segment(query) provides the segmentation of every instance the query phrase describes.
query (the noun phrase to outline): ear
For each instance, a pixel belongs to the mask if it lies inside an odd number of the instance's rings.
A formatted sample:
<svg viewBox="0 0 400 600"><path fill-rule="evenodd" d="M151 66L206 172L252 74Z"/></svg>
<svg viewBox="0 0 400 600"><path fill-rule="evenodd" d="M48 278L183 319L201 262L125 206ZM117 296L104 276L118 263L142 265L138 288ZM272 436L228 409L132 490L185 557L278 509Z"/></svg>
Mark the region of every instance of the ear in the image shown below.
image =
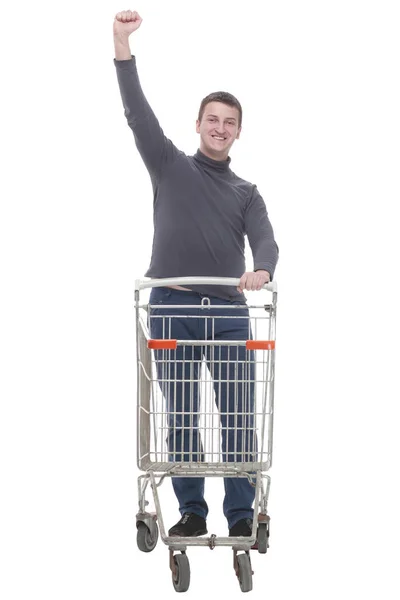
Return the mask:
<svg viewBox="0 0 400 600"><path fill-rule="evenodd" d="M196 132L199 133L200 133L200 121L198 120L196 120Z"/></svg>

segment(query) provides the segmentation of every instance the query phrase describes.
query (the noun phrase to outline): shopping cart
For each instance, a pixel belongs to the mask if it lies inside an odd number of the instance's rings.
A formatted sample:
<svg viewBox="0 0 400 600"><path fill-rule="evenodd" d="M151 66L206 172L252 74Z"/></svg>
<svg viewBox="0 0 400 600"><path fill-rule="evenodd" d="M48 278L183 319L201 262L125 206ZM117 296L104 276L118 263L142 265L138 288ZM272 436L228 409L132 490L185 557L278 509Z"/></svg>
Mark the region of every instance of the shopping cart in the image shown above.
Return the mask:
<svg viewBox="0 0 400 600"><path fill-rule="evenodd" d="M223 278L186 277L170 279L137 280L135 286L136 339L137 343L137 467L146 473L138 477L139 510L136 516L138 548L144 552L151 552L157 544L160 529L161 540L168 546L173 585L177 592L187 591L190 581L190 566L186 551L188 546L206 546L212 549L218 546L232 546L234 569L242 591L252 590L252 570L250 550L257 549L259 553L266 553L269 546L270 518L266 512L271 478L265 473L270 469L272 461L275 340L277 289L276 281L265 285L262 291L251 294L264 299L265 291L270 293L267 304L226 304L221 318L221 305L213 306L209 298L203 297L200 305L153 305L140 302L140 292L146 288L176 286L211 285L238 286L239 279ZM169 537L165 530L158 489L166 477L246 477L255 488L254 517L251 537L223 537L213 534L207 537ZM215 340L214 327L216 319L247 319L248 335L246 340ZM171 325L176 318L198 318L205 339L182 340L171 338ZM227 385L227 368L235 375L229 382L230 393L240 401L234 414L222 414L215 406L215 386ZM179 389L188 396L190 406L171 407L167 396ZM152 339L150 335L150 319L161 319L161 339ZM146 489L150 483L156 512L147 512ZM203 357L196 371L192 370L194 348L201 348ZM234 439L234 449L222 446L229 435ZM200 406L193 402L195 385L200 398ZM253 402L245 401L252 396Z"/></svg>

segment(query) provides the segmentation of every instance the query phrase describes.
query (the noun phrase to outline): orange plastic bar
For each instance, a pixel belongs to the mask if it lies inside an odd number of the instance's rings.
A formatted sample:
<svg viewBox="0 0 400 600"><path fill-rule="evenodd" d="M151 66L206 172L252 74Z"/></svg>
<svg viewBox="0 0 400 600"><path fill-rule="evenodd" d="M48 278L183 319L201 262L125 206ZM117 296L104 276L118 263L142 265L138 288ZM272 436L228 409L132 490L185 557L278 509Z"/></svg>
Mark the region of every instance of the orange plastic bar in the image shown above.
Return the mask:
<svg viewBox="0 0 400 600"><path fill-rule="evenodd" d="M175 350L177 347L177 340L169 339L166 340L162 339L150 339L152 340L148 340L148 344L147 344L149 349L171 349Z"/></svg>
<svg viewBox="0 0 400 600"><path fill-rule="evenodd" d="M275 341L269 341L251 340L247 340L246 345L246 349L251 350L274 350L275 348Z"/></svg>

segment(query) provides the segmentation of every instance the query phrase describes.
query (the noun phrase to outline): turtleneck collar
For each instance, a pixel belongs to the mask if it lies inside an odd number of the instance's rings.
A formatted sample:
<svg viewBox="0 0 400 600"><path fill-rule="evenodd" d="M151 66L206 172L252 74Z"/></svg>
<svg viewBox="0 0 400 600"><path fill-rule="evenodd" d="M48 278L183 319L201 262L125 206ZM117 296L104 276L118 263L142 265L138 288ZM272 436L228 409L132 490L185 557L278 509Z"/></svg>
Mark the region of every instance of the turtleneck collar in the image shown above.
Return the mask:
<svg viewBox="0 0 400 600"><path fill-rule="evenodd" d="M225 160L221 161L213 159L207 156L198 149L194 157L195 160L205 166L207 166L219 171L223 172L224 171L228 171L230 167L231 158L229 157Z"/></svg>

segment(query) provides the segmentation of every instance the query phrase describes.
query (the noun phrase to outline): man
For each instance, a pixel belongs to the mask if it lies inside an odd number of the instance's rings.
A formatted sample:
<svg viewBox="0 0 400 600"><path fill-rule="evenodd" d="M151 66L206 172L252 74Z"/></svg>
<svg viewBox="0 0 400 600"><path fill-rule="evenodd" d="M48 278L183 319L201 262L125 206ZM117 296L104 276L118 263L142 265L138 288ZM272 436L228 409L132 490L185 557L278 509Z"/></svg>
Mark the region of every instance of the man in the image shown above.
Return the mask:
<svg viewBox="0 0 400 600"><path fill-rule="evenodd" d="M215 318L213 331L199 327L197 319L172 319L172 329L166 335L161 326L162 319L152 319L151 335L155 338L234 340L249 340L249 319L243 290L259 290L272 279L278 258L278 249L264 202L255 185L237 177L231 170L229 152L235 140L240 138L243 108L235 97L223 91L211 94L202 100L195 129L200 135L200 148L194 156L186 156L164 134L142 91L136 68L136 61L130 50L129 37L141 24L142 20L137 12L125 11L116 15L114 22L115 65L126 118L135 138L136 145L149 172L154 192L154 236L151 263L146 276L152 278L199 276L240 278L239 288L224 286L202 286L153 288L150 299L158 315L169 314L168 305L199 305L206 296L220 318ZM169 364L169 379L182 380L179 384L161 384L169 415L168 447L171 460L201 460L202 450L197 427L199 401L197 380L202 359L205 358L213 378L216 401L221 417L223 455L225 461L245 460L256 452L256 441L250 421L233 435L232 418L254 412L254 381L234 404L234 379L254 379L254 371L246 372L245 348L237 347L236 366L235 374L226 357L227 347L221 345L213 358L198 346L192 348L190 373L187 360L183 361L178 348L175 363ZM208 508L204 498L204 478L172 477L182 519L168 531L171 536L195 536L207 533L206 522ZM253 516L254 488L247 478L228 478L224 479L225 488L224 513L228 522L230 536L250 536ZM246 233L253 253L254 271L246 272L244 252ZM233 320L222 318L233 314L222 308L228 304L240 304L240 318ZM158 361L159 377L163 365ZM197 314L189 308L187 314ZM181 455L175 451L180 446ZM188 435L189 423L192 430Z"/></svg>

